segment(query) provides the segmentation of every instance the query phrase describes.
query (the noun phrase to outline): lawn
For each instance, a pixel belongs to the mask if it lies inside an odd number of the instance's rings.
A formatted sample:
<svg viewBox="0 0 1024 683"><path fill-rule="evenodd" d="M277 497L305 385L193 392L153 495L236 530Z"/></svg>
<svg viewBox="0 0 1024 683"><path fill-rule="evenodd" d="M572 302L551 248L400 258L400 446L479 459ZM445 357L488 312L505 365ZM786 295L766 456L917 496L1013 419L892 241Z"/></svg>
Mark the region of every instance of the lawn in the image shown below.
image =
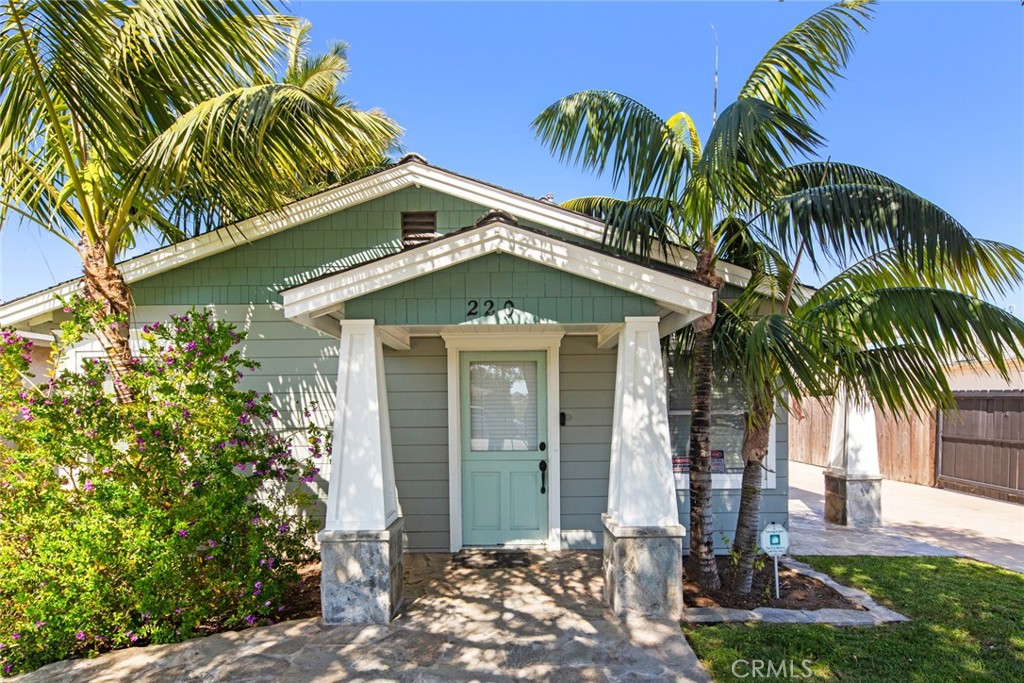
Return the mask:
<svg viewBox="0 0 1024 683"><path fill-rule="evenodd" d="M843 583L867 590L876 600L912 618L910 622L871 628L844 628L804 625L723 625L686 628L686 634L697 653L717 681L789 680L854 682L859 683L937 683L959 681L1024 681L1024 575L979 562L957 558L806 557L799 558ZM787 666L785 674L768 676L770 661L776 673L782 665ZM760 672L755 672L756 659L762 661Z"/></svg>

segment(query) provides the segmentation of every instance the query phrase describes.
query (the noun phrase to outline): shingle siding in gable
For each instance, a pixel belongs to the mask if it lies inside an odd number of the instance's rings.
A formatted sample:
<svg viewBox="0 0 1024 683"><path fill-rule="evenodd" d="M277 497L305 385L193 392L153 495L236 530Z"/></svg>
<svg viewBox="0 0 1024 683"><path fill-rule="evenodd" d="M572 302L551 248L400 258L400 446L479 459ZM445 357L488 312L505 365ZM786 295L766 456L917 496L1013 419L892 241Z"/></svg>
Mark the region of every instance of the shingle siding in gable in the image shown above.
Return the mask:
<svg viewBox="0 0 1024 683"><path fill-rule="evenodd" d="M438 232L446 233L473 225L489 208L422 188L405 188L391 194L250 243L243 243L229 250L136 283L132 289L137 305L163 305L280 303L279 291L310 279L398 251L401 239L401 212L406 211L437 211Z"/></svg>
<svg viewBox="0 0 1024 683"><path fill-rule="evenodd" d="M380 324L483 324L590 323L619 322L626 316L655 315L657 307L653 301L603 284L505 254L492 254L346 302L346 317L357 319L374 319ZM506 302L512 302L512 309L505 309Z"/></svg>

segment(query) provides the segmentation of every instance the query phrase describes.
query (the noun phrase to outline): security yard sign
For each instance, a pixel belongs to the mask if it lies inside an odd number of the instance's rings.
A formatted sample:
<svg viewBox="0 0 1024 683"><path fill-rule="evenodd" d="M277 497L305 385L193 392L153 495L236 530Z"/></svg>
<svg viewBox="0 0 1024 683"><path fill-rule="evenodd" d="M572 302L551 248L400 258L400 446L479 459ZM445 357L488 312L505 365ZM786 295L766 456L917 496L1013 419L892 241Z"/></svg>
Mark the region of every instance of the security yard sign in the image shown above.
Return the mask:
<svg viewBox="0 0 1024 683"><path fill-rule="evenodd" d="M789 548L789 535L787 530L782 526L774 522L767 525L761 534L760 541L760 546L765 554L773 558L774 566L775 590L777 600L780 596L778 570L778 558L786 553Z"/></svg>
<svg viewBox="0 0 1024 683"><path fill-rule="evenodd" d="M787 530L782 526L772 521L762 532L760 545L764 553L770 557L778 557L783 555L789 550L789 535Z"/></svg>

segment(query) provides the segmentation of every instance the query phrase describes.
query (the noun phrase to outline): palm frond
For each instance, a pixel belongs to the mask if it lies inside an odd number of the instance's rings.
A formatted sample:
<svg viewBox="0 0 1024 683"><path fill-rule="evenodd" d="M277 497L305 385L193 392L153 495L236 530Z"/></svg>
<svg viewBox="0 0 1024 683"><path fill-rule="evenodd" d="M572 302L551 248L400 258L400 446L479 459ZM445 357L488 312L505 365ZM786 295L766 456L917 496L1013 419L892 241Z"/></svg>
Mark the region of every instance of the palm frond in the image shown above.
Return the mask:
<svg viewBox="0 0 1024 683"><path fill-rule="evenodd" d="M690 163L690 148L662 118L640 103L624 95L612 92L591 90L578 92L558 100L540 113L532 125L536 136L552 153L585 169L601 174L610 169L611 180L617 187L624 179L630 196L653 195L674 197L684 181L684 174Z"/></svg>
<svg viewBox="0 0 1024 683"><path fill-rule="evenodd" d="M826 257L841 265L890 249L902 260L916 269L928 271L947 268L976 269L996 279L1009 278L1016 282L1021 275L1019 256L1014 250L1002 250L1000 254L973 237L955 218L933 203L879 175L863 176L860 180L872 180L871 184L848 182L821 185L810 175L799 179L815 183L796 190L797 176L790 175L784 180L791 192L778 195L772 200L768 214L769 228L782 250L790 254L803 247L814 264L821 264ZM1009 255L1011 261L1000 261Z"/></svg>
<svg viewBox="0 0 1024 683"><path fill-rule="evenodd" d="M906 263L897 249L886 249L869 255L836 275L817 289L810 301L811 305L856 292L891 287L927 287L939 289L949 289L985 299L990 299L1003 295L1014 287L1024 283L1024 251L1012 246L992 241L976 239L972 245L975 253L972 261L955 267L918 269Z"/></svg>
<svg viewBox="0 0 1024 683"><path fill-rule="evenodd" d="M933 287L913 286L892 286L845 293L801 308L797 315L813 328L820 329L836 337L852 340L852 348L858 352L869 350L879 352L888 348L917 349L928 362L947 364L953 362L991 362L1004 377L1008 371L1007 359L1024 358L1024 322L1004 310L967 294ZM913 393L915 387L903 386L902 390ZM942 396L925 396L931 400L940 400Z"/></svg>
<svg viewBox="0 0 1024 683"><path fill-rule="evenodd" d="M797 155L810 155L824 142L823 138L804 120L773 104L752 98L745 98L728 105L718 118L710 134L701 159L694 169L695 174L708 178L715 195L727 204L766 201L782 169L790 164Z"/></svg>
<svg viewBox="0 0 1024 683"><path fill-rule="evenodd" d="M835 79L840 77L853 50L855 29L865 30L865 22L873 17L872 0L844 0L823 9L799 24L773 45L758 63L740 91L739 98L756 98L770 103L804 118L811 118L815 112L823 107L825 98L834 89Z"/></svg>
<svg viewBox="0 0 1024 683"><path fill-rule="evenodd" d="M604 243L622 253L648 256L657 244L664 248L669 244L679 243L679 236L676 229L683 209L673 202L659 197L640 197L628 200L604 196L587 196L573 199L563 203L563 207L601 220L605 223Z"/></svg>
<svg viewBox="0 0 1024 683"><path fill-rule="evenodd" d="M199 104L156 137L139 159L133 180L139 194L154 197L150 201L174 203L176 195L187 187L189 199L203 212L206 201L218 203L233 216L248 216L277 208L317 179L324 168L345 170L377 164L400 129L384 117L342 106L334 107L300 88L289 84L269 84L242 88Z"/></svg>

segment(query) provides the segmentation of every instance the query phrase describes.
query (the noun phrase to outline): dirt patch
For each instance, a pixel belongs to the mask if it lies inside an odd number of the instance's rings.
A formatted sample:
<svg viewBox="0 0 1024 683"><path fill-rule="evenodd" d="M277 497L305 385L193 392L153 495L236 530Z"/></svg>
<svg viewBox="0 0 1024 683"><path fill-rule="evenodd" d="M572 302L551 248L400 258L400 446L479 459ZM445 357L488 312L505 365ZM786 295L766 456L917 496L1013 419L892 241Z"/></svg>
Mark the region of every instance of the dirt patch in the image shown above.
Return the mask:
<svg viewBox="0 0 1024 683"><path fill-rule="evenodd" d="M319 617L321 613L320 592L321 561L311 561L300 564L297 568L299 580L288 587L282 601L284 608L277 616L277 620L281 621Z"/></svg>
<svg viewBox="0 0 1024 683"><path fill-rule="evenodd" d="M764 566L755 570L752 592L746 595L735 592L732 588L731 558L721 556L717 562L722 579L722 589L708 593L702 592L694 579L698 574L695 563L687 562L684 586L684 600L687 607L716 607L742 609L754 609L760 607L769 607L787 609L812 610L833 608L842 609L863 609L816 579L804 576L791 569L780 564L779 575L781 598L775 599L773 563L765 560Z"/></svg>

